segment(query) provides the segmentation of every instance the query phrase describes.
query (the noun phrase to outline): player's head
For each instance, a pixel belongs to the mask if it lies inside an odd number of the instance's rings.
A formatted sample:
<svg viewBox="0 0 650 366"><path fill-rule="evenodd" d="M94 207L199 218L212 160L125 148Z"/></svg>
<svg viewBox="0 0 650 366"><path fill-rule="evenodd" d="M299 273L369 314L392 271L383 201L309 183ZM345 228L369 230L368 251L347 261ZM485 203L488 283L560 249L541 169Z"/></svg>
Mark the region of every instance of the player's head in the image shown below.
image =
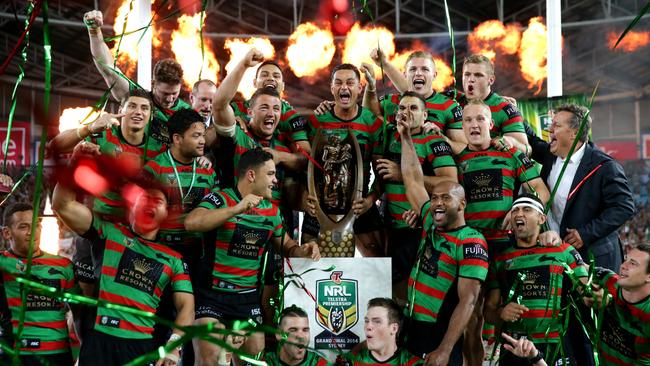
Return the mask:
<svg viewBox="0 0 650 366"><path fill-rule="evenodd" d="M247 186L250 193L264 197L266 199L271 199L273 187L277 184L276 174L276 170L272 155L260 148L255 148L245 152L240 158L237 168L239 173L238 175L239 183Z"/></svg>
<svg viewBox="0 0 650 366"><path fill-rule="evenodd" d="M463 65L463 70L462 79L464 92L468 99L476 99L485 100L491 91L491 86L495 80L494 67L492 61L485 56L480 54L474 54L465 58Z"/></svg>
<svg viewBox="0 0 650 366"><path fill-rule="evenodd" d="M170 108L174 106L180 94L183 78L183 71L181 65L173 59L169 58L158 61L154 66L153 77L152 90L155 102L163 108Z"/></svg>
<svg viewBox="0 0 650 366"><path fill-rule="evenodd" d="M310 338L310 327L308 315L302 308L294 305L286 308L281 312L278 325L279 330L287 335L286 341L280 334L276 334L277 339L281 345L281 351L285 357L293 361L299 361L304 359L306 351L305 347L309 346Z"/></svg>
<svg viewBox="0 0 650 366"><path fill-rule="evenodd" d="M143 130L145 128L151 117L153 105L150 93L143 89L136 88L129 91L127 98L123 100L121 108L121 113L125 114L121 121L121 126L128 131L135 132Z"/></svg>
<svg viewBox="0 0 650 366"><path fill-rule="evenodd" d="M555 109L555 111L549 131L550 133L550 152L557 156L564 158L567 156L573 142L578 134L581 122L586 118L586 123L582 132L578 138L581 143L585 143L588 139L592 121L590 116L586 107L574 104L565 104Z"/></svg>
<svg viewBox="0 0 650 366"><path fill-rule="evenodd" d="M374 298L368 301L367 313L364 318L365 323L364 328L368 349L371 351L378 351L383 350L395 345L402 323L402 311L395 301L389 298Z"/></svg>
<svg viewBox="0 0 650 366"><path fill-rule="evenodd" d="M250 119L250 128L255 135L264 139L271 139L280 120L282 110L281 97L276 89L269 87L265 87L256 90L250 100L250 107L248 111Z"/></svg>
<svg viewBox="0 0 650 366"><path fill-rule="evenodd" d="M272 60L266 60L260 64L256 72L256 76L254 82L254 86L259 89L267 87L275 89L280 95L284 89L283 73L281 68L278 63Z"/></svg>
<svg viewBox="0 0 650 366"><path fill-rule="evenodd" d="M404 74L407 80L410 90L411 90L426 98L432 93L432 85L437 75L436 65L432 55L428 52L424 51L415 51L410 54L406 60Z"/></svg>
<svg viewBox="0 0 650 366"><path fill-rule="evenodd" d="M4 239L10 242L11 251L20 256L28 256L30 237L34 231L34 247L33 252L36 253L39 249L41 225L39 220L35 229L32 231L32 226L33 206L27 203L16 203L4 209L3 218L3 225L2 234Z"/></svg>
<svg viewBox="0 0 650 366"><path fill-rule="evenodd" d="M648 291L650 287L650 244L643 243L635 246L627 252L626 258L620 268L618 283L624 290L633 291L643 289Z"/></svg>
<svg viewBox="0 0 650 366"><path fill-rule="evenodd" d="M409 122L411 130L416 129L422 126L426 120L427 116L426 103L425 99L419 93L412 91L408 91L402 94L398 108L396 118L397 122L403 119Z"/></svg>
<svg viewBox="0 0 650 366"><path fill-rule="evenodd" d="M431 214L437 227L446 228L454 228L464 223L464 210L466 206L465 192L462 186L456 182L444 181L435 185L431 193Z"/></svg>
<svg viewBox="0 0 650 366"><path fill-rule="evenodd" d="M217 87L215 83L208 79L203 79L198 81L193 85L192 92L190 95L190 102L193 109L199 113L200 113L204 120L206 120L211 116L212 101L217 91Z"/></svg>
<svg viewBox="0 0 650 366"><path fill-rule="evenodd" d="M361 92L362 88L360 81L360 73L357 67L348 63L337 65L333 70L331 76L331 92L334 98L335 104L340 108L346 110L354 107L357 103L358 98Z"/></svg>
<svg viewBox="0 0 650 366"><path fill-rule="evenodd" d="M132 227L136 233L141 234L148 233L159 229L160 225L167 217L167 204L168 200L163 190L157 187L151 187L144 190L138 195L130 212L130 222Z"/></svg>
<svg viewBox="0 0 650 366"><path fill-rule="evenodd" d="M184 109L177 110L171 117L168 122L168 127L169 135L172 141L172 145L176 148L182 157L189 159L196 157L203 156L205 144L205 135L206 127L202 117L199 113L192 109Z"/></svg>
<svg viewBox="0 0 650 366"><path fill-rule="evenodd" d="M546 222L546 216L544 213L544 207L542 202L536 195L528 193L523 193L513 202L510 214L511 227L517 239L525 240L537 236L540 232L540 226Z"/></svg>
<svg viewBox="0 0 650 366"><path fill-rule="evenodd" d="M476 99L470 99L463 110L462 128L470 146L480 149L486 148L490 141L490 131L493 125L492 116L490 109L482 100Z"/></svg>

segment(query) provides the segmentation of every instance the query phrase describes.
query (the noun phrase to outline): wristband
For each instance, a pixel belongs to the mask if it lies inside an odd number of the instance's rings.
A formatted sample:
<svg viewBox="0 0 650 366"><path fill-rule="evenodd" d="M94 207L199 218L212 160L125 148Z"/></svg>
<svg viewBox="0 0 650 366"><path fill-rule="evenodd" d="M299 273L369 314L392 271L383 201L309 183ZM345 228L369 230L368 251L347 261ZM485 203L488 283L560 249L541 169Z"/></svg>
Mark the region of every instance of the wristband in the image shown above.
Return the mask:
<svg viewBox="0 0 650 366"><path fill-rule="evenodd" d="M176 342L177 341L181 339L181 336L178 334L174 333L173 332L167 342L168 343ZM175 348L180 351L182 349L182 345L180 345Z"/></svg>
<svg viewBox="0 0 650 366"><path fill-rule="evenodd" d="M80 130L84 127L82 126L78 127L76 130L76 134L79 139L79 140L83 140L83 138L80 133Z"/></svg>
<svg viewBox="0 0 650 366"><path fill-rule="evenodd" d="M534 364L542 360L544 356L542 352L539 349L537 352L537 355L531 358L528 358L528 360L530 364Z"/></svg>

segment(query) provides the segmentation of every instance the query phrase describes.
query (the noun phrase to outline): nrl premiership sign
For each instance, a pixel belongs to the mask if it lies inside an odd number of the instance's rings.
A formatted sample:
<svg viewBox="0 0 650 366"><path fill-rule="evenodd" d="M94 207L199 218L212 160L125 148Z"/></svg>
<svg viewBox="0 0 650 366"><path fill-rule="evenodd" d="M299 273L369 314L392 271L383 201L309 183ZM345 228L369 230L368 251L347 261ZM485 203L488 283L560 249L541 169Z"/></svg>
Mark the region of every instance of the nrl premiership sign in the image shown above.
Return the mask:
<svg viewBox="0 0 650 366"><path fill-rule="evenodd" d="M317 349L334 351L332 355L341 350L349 350L365 339L363 330L364 324L363 320L368 300L377 297L391 297L392 283L390 272L385 269L391 267L391 258L324 258L317 262L306 259L292 258L290 268L285 262L285 274L303 274L299 280L290 275L285 278L286 289L284 300L285 306L296 305L304 309L309 315L311 334L310 346ZM305 285L305 289L299 288L292 280ZM303 273L314 268L321 269ZM334 267L331 271L325 270Z"/></svg>

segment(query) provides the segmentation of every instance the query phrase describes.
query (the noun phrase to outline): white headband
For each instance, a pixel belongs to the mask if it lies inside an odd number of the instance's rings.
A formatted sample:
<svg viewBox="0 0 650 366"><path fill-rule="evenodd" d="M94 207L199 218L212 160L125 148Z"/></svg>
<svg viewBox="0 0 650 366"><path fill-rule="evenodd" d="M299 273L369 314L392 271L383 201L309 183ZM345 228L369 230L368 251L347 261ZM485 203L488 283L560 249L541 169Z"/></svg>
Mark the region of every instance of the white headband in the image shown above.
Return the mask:
<svg viewBox="0 0 650 366"><path fill-rule="evenodd" d="M541 203L531 198L527 197L520 197L513 202L512 208L514 208L518 206L530 207L542 214L544 214L544 209Z"/></svg>

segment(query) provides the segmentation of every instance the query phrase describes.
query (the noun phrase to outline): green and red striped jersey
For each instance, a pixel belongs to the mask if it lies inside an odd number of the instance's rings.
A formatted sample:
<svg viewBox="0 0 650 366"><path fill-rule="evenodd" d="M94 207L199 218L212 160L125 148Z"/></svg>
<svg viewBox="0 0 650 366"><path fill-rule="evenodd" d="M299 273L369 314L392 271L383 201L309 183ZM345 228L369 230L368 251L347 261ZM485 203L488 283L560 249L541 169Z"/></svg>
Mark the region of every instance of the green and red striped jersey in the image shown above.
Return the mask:
<svg viewBox="0 0 650 366"><path fill-rule="evenodd" d="M155 106L152 113L152 119L146 128L147 135L163 144L169 144L171 141L168 130L168 120L175 112L181 109L192 109L191 105L179 98L178 98L174 105L168 109ZM153 101L154 98L153 94L151 96Z"/></svg>
<svg viewBox="0 0 650 366"><path fill-rule="evenodd" d="M184 222L188 213L197 206L210 191L218 186L218 181L212 168L203 168L197 162L186 164L175 160L169 150L167 152L160 154L144 166L145 175L159 183L165 190L167 198L168 214L167 219L161 225L158 236L161 242L168 245L185 244L200 244L202 239L202 233L186 231L184 227Z"/></svg>
<svg viewBox="0 0 650 366"><path fill-rule="evenodd" d="M323 130L323 138L327 139L328 134L336 134L340 136L342 140L346 139L348 135L348 127L354 134L359 144L363 162L364 176L364 189L363 196L367 194L370 177L371 163L373 154L381 155L382 149L379 145L383 131L383 123L381 119L375 117L370 110L364 108L359 106L357 115L353 118L345 121L334 114L334 109L324 114L310 116L307 125L307 130L310 141L313 147L313 140L319 128ZM354 148L351 153L355 154Z"/></svg>
<svg viewBox="0 0 650 366"><path fill-rule="evenodd" d="M484 104L488 105L491 111L494 124L490 132L492 138L498 137L506 133L517 132L525 133L523 122L523 118L521 114L515 106L508 102L502 97L493 91L484 100ZM467 104L467 98L461 94L458 99L458 103L463 107Z"/></svg>
<svg viewBox="0 0 650 366"><path fill-rule="evenodd" d="M434 123L443 133L449 129L462 129L462 108L456 102L441 94L434 91L429 97L425 99L426 104L427 116L426 122ZM383 96L380 100L380 104L388 123L394 124L399 105L401 94L394 93Z"/></svg>
<svg viewBox="0 0 650 366"><path fill-rule="evenodd" d="M390 365L408 366L423 365L424 361L419 357L413 355L405 349L399 347L397 350L389 359L382 361L377 360L367 348L365 348L356 353L351 352L345 355L347 360L354 366L367 366Z"/></svg>
<svg viewBox="0 0 650 366"><path fill-rule="evenodd" d="M601 365L650 365L650 297L634 303L630 303L623 298L622 290L618 283L619 276L611 271L603 268L597 268L595 275L596 281L604 287L606 292L612 295L613 301L606 307L603 319L598 348Z"/></svg>
<svg viewBox="0 0 650 366"><path fill-rule="evenodd" d="M166 145L154 139L150 138L145 134L143 143L136 145L132 145L125 140L121 132L120 126L114 126L111 128L89 136L84 140L99 145L101 153L110 156L123 158L127 156L138 162L138 166L142 166L145 161L152 159L167 149ZM93 211L98 214L123 219L125 216L125 211L124 202L119 192L109 191L100 197L95 198L93 206Z"/></svg>
<svg viewBox="0 0 650 366"><path fill-rule="evenodd" d="M8 251L4 251L0 255L10 266L9 270L2 269L1 274L6 302L10 311L12 327L15 339L18 328L21 308L24 304L25 310L24 327L20 338L22 354L53 354L66 352L70 351L69 337L66 316L67 309L62 301L34 292L28 291L25 304L22 303L21 297L23 285L17 282L14 270L17 262L26 265L28 259L19 257ZM71 260L55 255L44 253L32 259L31 275L33 280L61 291L79 293L78 288L75 283L73 266Z"/></svg>
<svg viewBox="0 0 650 366"><path fill-rule="evenodd" d="M291 153L286 139L286 135L276 132L272 138L268 140L259 138L250 131L244 132L237 124L233 139L234 143L234 157L233 161L234 171L234 184L236 185L239 174L238 167L240 157L246 152L257 147L267 147L277 151ZM276 174L277 184L274 185L272 192L272 197L271 201L274 205L279 206L282 198L282 185L284 178L284 170L282 166L276 166Z"/></svg>
<svg viewBox="0 0 650 366"><path fill-rule="evenodd" d="M415 320L436 323L440 316L446 317L452 314L439 314L442 308L453 310L458 302L457 283L460 277L475 279L481 281L485 281L488 269L488 261L487 244L482 234L468 226L463 226L447 231L437 230L434 224L431 201L427 201L419 211L423 221L422 237L417 262L410 274L408 293L409 305L406 310L408 316Z"/></svg>
<svg viewBox="0 0 650 366"><path fill-rule="evenodd" d="M215 229L214 236L214 261L212 271L212 288L217 291L236 292L248 291L257 287L258 277L264 254L271 242L273 237L281 237L284 233L279 207L264 199L258 206L228 219L223 225ZM214 190L204 198L199 207L210 209L217 209L236 206L242 198L239 192L235 189L228 188L223 190Z"/></svg>
<svg viewBox="0 0 650 366"><path fill-rule="evenodd" d="M488 241L497 240L503 240L507 238L507 231L501 229L502 222L512 205L514 192L517 182L524 183L539 177L539 173L533 161L524 154L513 148L508 151L500 151L490 146L487 150L475 151L465 148L456 158L459 174L459 181L465 190L467 203L465 210L465 218L468 225L481 231Z"/></svg>
<svg viewBox="0 0 650 366"><path fill-rule="evenodd" d="M303 141L307 141L307 134L305 130L306 124L305 118L298 114L296 110L286 101L282 99L281 104L281 114L279 123L277 127L278 131L289 136L292 142ZM250 105L250 99L242 102L240 101L236 102L234 101L230 103L236 117L239 117L246 121L250 120L248 113Z"/></svg>
<svg viewBox="0 0 650 366"><path fill-rule="evenodd" d="M555 343L559 342L564 322L561 310L566 304L566 296L573 286L565 273L564 262L568 265L578 277L588 277L583 260L577 250L565 242L559 246L549 247L538 245L528 248L518 247L514 244L495 256L489 276L489 289L500 289L503 306L515 282L522 274L526 276L515 295L521 299L520 304L526 306L529 310L522 315L519 321L511 323L504 323L504 329L508 332L526 336L535 343Z"/></svg>
<svg viewBox="0 0 650 366"><path fill-rule="evenodd" d="M104 221L97 216L93 216L92 227L83 235L93 243L93 251L101 252L101 270L98 300L131 307L152 313L156 313L163 291L167 286L171 286L172 291L192 293L192 287L186 266L179 254L168 247L140 237L127 226ZM154 320L149 317L122 312L118 309L98 307L94 330L120 338L139 339L152 339Z"/></svg>
<svg viewBox="0 0 650 366"><path fill-rule="evenodd" d="M305 354L304 360L295 366L326 366L330 363L324 358L314 352L307 350ZM279 357L278 353L274 352L269 352L265 354L265 361L268 366L284 366L286 365Z"/></svg>
<svg viewBox="0 0 650 366"><path fill-rule="evenodd" d="M425 176L435 176L435 169L446 167L456 167L452 154L452 150L450 146L443 137L437 134L427 133L420 133L412 135L414 147ZM411 208L406 195L406 190L402 181L388 181L384 180L384 189L386 193L387 205L391 228L407 228L409 227L402 218L402 214ZM383 154L383 158L393 161L399 165L401 161L401 140L395 124L387 125L387 139L386 150Z"/></svg>

